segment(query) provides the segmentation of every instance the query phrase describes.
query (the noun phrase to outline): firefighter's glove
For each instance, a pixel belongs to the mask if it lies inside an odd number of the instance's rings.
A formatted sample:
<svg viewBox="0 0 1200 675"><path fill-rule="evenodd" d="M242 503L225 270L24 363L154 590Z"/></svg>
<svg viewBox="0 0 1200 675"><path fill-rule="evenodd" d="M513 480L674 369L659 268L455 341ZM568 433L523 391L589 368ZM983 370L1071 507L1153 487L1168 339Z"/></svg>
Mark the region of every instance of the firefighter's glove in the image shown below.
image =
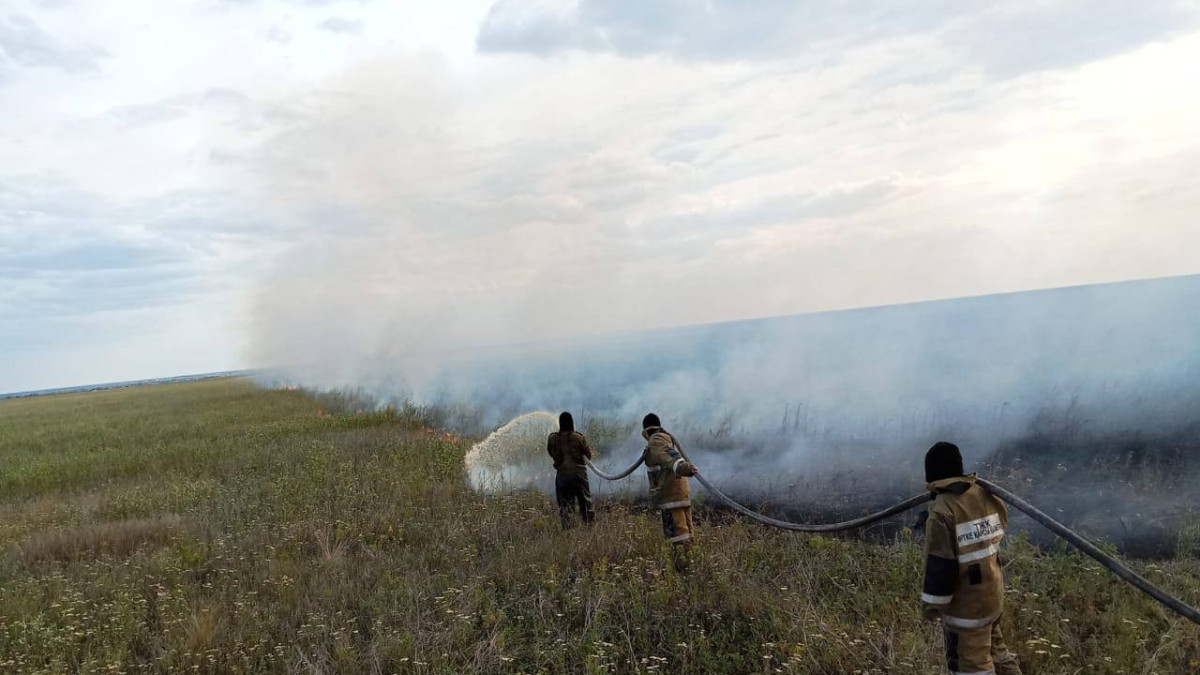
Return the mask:
<svg viewBox="0 0 1200 675"><path fill-rule="evenodd" d="M934 607L927 605L922 605L922 618L924 621L931 622L938 620L941 615L941 611Z"/></svg>
<svg viewBox="0 0 1200 675"><path fill-rule="evenodd" d="M690 477L698 474L699 472L696 466L689 464L684 471L685 475Z"/></svg>

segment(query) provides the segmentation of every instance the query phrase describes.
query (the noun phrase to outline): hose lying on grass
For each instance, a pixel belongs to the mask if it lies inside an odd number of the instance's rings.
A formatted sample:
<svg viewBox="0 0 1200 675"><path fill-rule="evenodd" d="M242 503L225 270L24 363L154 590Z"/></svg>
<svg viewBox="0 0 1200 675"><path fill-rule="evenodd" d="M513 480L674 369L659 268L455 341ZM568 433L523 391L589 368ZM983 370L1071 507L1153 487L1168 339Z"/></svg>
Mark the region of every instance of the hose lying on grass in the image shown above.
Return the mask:
<svg viewBox="0 0 1200 675"><path fill-rule="evenodd" d="M1028 515L1121 578L1161 604L1200 626L1200 611L1167 593L1085 539L1013 493L984 479L977 479L978 483L991 493ZM837 523L815 524L796 523L772 518L754 511L730 498L713 485L702 474L695 474L695 478L713 495L734 510L763 524L791 531L817 533L835 532L858 528L906 511L932 500L932 495L928 493L917 495L876 513ZM625 471L612 475L606 474L585 458L589 468L602 478L609 480L619 480L629 475L641 465L645 458L640 458ZM678 448L690 463L690 458Z"/></svg>

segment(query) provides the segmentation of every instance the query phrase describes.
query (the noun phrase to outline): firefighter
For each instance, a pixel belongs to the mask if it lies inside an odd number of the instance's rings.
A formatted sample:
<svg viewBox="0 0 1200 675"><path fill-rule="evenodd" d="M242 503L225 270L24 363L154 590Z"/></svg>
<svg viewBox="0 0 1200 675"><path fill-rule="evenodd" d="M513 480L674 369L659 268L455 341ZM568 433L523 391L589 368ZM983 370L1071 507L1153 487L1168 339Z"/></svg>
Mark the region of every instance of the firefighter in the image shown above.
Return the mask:
<svg viewBox="0 0 1200 675"><path fill-rule="evenodd" d="M925 538L926 559L922 599L924 617L929 620L942 619L948 669L958 675L974 674L1021 675L1016 656L1005 644L999 623L1003 607L1004 583L997 549L1009 522L1005 504L977 484L975 474L964 475L960 449L952 443L938 442L929 449L925 457L926 482L934 498L929 507Z"/></svg>
<svg viewBox="0 0 1200 675"><path fill-rule="evenodd" d="M569 529L572 525L574 511L578 506L584 524L591 524L594 519L594 511L587 470L584 460L593 458L593 452L585 436L574 429L573 416L568 412L562 412L559 417L559 431L549 435L547 443L547 451L552 459L556 472L555 485L556 499L563 529Z"/></svg>
<svg viewBox="0 0 1200 675"><path fill-rule="evenodd" d="M648 441L643 456L649 481L649 492L652 505L660 511L664 535L672 545L672 561L677 572L686 573L689 566L689 554L693 541L693 528L688 477L696 475L699 470L682 456L677 440L662 427L659 417L651 412L643 418L643 437Z"/></svg>

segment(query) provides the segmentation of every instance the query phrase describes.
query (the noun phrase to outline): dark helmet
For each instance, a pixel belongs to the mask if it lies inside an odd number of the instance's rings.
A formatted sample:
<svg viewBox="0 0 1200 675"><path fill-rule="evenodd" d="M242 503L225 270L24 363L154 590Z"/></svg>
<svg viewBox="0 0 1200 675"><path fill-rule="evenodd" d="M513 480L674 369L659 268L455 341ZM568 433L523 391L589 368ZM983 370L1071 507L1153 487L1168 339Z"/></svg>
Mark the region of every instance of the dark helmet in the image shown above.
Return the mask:
<svg viewBox="0 0 1200 675"><path fill-rule="evenodd" d="M947 478L959 477L964 475L962 458L959 447L949 442L939 441L928 450L925 456L925 481L929 483Z"/></svg>
<svg viewBox="0 0 1200 675"><path fill-rule="evenodd" d="M570 412L562 412L559 416L559 426L561 432L574 432L574 421Z"/></svg>
<svg viewBox="0 0 1200 675"><path fill-rule="evenodd" d="M659 417L654 413L649 413L643 418L642 425L642 429L653 428L658 428L662 426Z"/></svg>

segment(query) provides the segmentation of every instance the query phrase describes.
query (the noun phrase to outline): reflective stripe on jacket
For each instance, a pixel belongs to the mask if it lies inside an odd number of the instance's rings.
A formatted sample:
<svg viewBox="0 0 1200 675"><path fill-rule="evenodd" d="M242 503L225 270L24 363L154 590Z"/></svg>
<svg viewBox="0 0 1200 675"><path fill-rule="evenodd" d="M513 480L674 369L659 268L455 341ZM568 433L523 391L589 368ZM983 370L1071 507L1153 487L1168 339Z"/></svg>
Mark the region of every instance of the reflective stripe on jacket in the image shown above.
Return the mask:
<svg viewBox="0 0 1200 675"><path fill-rule="evenodd" d="M683 473L691 466L679 451L677 442L672 435L660 427L652 427L644 430L643 435L648 442L644 452L645 464L649 481L650 499L655 508L666 510L690 506L690 491L689 482Z"/></svg>
<svg viewBox="0 0 1200 675"><path fill-rule="evenodd" d="M928 484L935 496L929 508L925 542L926 562L922 600L926 605L940 610L946 626L956 628L976 628L988 625L998 618L1003 608L1003 576L998 557L998 547L1008 525L1008 512L1004 504L977 484L973 475L950 478Z"/></svg>

